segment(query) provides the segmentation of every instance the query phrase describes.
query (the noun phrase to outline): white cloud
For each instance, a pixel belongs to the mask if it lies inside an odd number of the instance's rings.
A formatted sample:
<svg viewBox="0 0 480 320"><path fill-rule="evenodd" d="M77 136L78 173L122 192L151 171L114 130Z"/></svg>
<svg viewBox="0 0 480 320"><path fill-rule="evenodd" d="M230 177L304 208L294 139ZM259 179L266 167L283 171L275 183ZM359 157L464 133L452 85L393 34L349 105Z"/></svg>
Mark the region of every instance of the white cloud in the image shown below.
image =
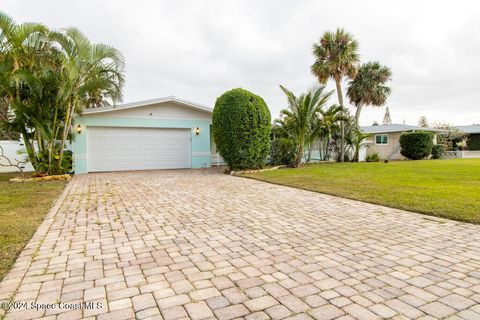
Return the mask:
<svg viewBox="0 0 480 320"><path fill-rule="evenodd" d="M326 31L342 26L354 35L360 43L360 52L364 61L377 60L391 68L393 73L392 94L388 102L394 122L416 123L422 114L431 122L447 122L461 124L480 122L480 60L477 56L480 51L480 7L475 1L458 3L447 1L317 1L258 1L252 0L206 1L165 1L77 0L73 1L47 0L2 0L2 9L17 21L37 21L54 28L75 26L82 30L92 41L111 44L124 52L127 64L126 85L124 94L126 102L174 94L212 106L217 96L230 88L243 87L263 96L275 117L285 104L285 98L277 85L282 84L296 92L304 91L316 82L309 69L312 62L311 46ZM362 115L362 122L366 124L383 119L383 108L366 108ZM330 101L336 104L336 95Z"/></svg>

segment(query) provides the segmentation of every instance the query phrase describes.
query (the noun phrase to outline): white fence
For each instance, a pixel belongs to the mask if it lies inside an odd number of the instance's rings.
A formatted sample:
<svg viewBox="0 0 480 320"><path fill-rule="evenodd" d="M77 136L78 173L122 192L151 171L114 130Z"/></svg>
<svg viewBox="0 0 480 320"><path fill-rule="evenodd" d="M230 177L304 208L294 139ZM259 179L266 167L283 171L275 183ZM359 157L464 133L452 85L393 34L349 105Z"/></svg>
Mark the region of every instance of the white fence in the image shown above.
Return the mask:
<svg viewBox="0 0 480 320"><path fill-rule="evenodd" d="M25 151L23 141L0 140L0 146L2 146L4 152L4 156L8 158L12 163L16 163L16 160L24 161L29 159L25 153L21 153ZM0 172L17 172L18 170L17 168L10 166L0 166ZM24 171L33 171L33 168L29 162L27 162L21 166ZM0 159L0 163L6 165L7 161L4 159Z"/></svg>
<svg viewBox="0 0 480 320"><path fill-rule="evenodd" d="M12 163L16 163L16 160L24 161L28 161L28 157L25 151L23 140L0 140L0 145L3 149L4 153L4 156L8 158ZM0 172L18 172L18 168L11 166L0 166ZM34 170L30 162L27 162L21 166L25 172L34 171ZM71 144L67 141L65 148L67 150L71 150ZM4 159L0 158L0 164L7 164L8 162ZM36 143L33 144L35 149L37 147Z"/></svg>
<svg viewBox="0 0 480 320"><path fill-rule="evenodd" d="M445 151L443 155L444 160L445 159L460 158L480 158L480 151L464 151L458 150L456 151Z"/></svg>

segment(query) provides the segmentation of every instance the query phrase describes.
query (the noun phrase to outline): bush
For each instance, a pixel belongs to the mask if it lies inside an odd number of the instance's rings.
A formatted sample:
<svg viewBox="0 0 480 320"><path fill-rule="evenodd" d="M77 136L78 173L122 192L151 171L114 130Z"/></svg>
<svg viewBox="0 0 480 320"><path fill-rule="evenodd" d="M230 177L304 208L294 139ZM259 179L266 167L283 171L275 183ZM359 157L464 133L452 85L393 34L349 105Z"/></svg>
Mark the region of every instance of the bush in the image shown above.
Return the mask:
<svg viewBox="0 0 480 320"><path fill-rule="evenodd" d="M214 109L212 119L212 125L213 135L220 154L231 170L254 169L258 169L263 167L270 150L270 143L271 117L270 112L266 104L262 98L246 90L238 88L226 92L217 99Z"/></svg>
<svg viewBox="0 0 480 320"><path fill-rule="evenodd" d="M407 158L413 160L417 160L425 158L431 154L433 146L433 133L424 131L404 133L400 136L401 154Z"/></svg>
<svg viewBox="0 0 480 320"><path fill-rule="evenodd" d="M379 162L380 160L379 154L378 153L374 153L366 156L366 161L369 162Z"/></svg>
<svg viewBox="0 0 480 320"><path fill-rule="evenodd" d="M444 153L447 149L447 146L442 144L437 144L433 146L432 149L431 153L432 159L438 159L442 158Z"/></svg>
<svg viewBox="0 0 480 320"><path fill-rule="evenodd" d="M276 165L290 165L293 161L295 157L295 150L296 152L295 143L291 139L287 138L278 138L271 143L270 155L271 157L271 164Z"/></svg>

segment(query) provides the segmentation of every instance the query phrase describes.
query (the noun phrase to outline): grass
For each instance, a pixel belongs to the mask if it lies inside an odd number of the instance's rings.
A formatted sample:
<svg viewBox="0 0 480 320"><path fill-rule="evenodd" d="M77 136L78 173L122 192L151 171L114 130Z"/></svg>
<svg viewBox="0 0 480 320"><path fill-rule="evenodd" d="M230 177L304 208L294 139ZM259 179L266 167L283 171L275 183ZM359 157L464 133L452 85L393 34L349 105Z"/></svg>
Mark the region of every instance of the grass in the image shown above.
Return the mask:
<svg viewBox="0 0 480 320"><path fill-rule="evenodd" d="M480 159L454 159L450 160L398 161L386 163L339 163L310 165L295 169L285 169L244 175L244 176L264 181L343 197L436 216L456 220L480 224Z"/></svg>
<svg viewBox="0 0 480 320"><path fill-rule="evenodd" d="M45 217L54 201L63 189L65 185L65 181L34 182L26 183L8 183L9 179L19 175L10 173L0 173L0 281L3 279L11 268L19 254L31 238Z"/></svg>

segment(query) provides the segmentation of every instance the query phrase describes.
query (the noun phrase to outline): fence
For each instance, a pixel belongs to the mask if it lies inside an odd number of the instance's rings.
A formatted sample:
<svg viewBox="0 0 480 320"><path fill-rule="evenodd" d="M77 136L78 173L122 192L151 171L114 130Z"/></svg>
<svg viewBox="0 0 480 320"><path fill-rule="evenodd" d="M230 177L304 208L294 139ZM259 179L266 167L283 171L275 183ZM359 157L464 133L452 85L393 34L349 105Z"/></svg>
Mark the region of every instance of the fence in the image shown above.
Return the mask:
<svg viewBox="0 0 480 320"><path fill-rule="evenodd" d="M28 161L28 156L26 155L23 140L0 140L0 146L3 148L4 156L14 163L18 160L23 161ZM12 166L0 166L0 172L16 172L19 170ZM30 162L27 162L21 165L24 172L34 171L34 170ZM70 142L66 141L65 150L72 150ZM4 159L0 159L0 164L7 164L7 161ZM34 142L34 148L37 148L37 144Z"/></svg>
<svg viewBox="0 0 480 320"><path fill-rule="evenodd" d="M458 150L456 151L445 151L443 155L444 160L445 159L460 158L480 158L480 151L468 151Z"/></svg>
<svg viewBox="0 0 480 320"><path fill-rule="evenodd" d="M27 160L26 154L18 154L24 152L25 148L24 147L23 141L19 141L15 140L14 141L6 140L0 140L0 144L2 147L4 152L4 156L8 158L11 162L15 163L17 159L18 160L23 161ZM19 170L12 166L0 166L0 172L15 172ZM33 167L28 162L20 166L25 170L23 171L33 171ZM0 164L8 164L4 159L0 159Z"/></svg>

